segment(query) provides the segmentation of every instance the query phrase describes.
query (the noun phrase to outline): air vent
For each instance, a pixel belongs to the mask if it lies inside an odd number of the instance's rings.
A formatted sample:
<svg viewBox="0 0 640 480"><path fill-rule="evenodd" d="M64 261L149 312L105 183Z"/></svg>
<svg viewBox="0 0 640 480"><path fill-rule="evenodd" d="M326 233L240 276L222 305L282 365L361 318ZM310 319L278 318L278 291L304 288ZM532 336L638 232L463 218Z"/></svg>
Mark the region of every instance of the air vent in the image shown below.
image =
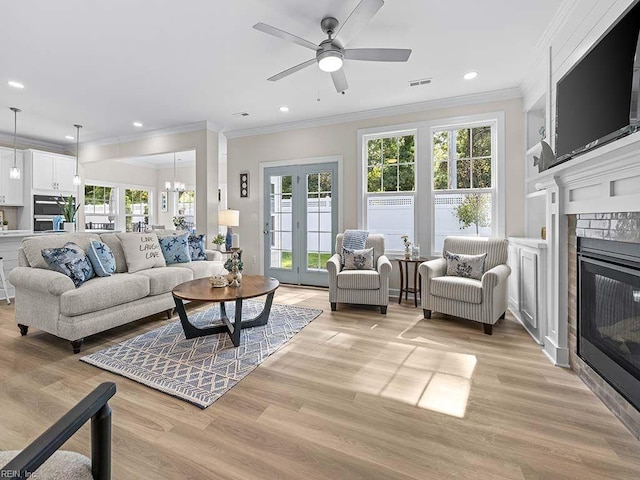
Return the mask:
<svg viewBox="0 0 640 480"><path fill-rule="evenodd" d="M234 113L231 115L238 117L248 117L249 115L249 113L247 112L236 112L238 113Z"/></svg>
<svg viewBox="0 0 640 480"><path fill-rule="evenodd" d="M423 79L416 80L410 81L408 82L410 87L415 87L429 84L432 82L432 78L425 78Z"/></svg>

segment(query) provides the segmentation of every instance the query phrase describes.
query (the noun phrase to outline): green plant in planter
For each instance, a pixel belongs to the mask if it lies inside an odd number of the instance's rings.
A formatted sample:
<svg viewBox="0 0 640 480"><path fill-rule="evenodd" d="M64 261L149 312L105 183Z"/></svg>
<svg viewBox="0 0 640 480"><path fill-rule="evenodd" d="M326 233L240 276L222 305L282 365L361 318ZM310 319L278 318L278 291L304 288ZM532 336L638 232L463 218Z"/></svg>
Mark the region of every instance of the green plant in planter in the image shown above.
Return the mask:
<svg viewBox="0 0 640 480"><path fill-rule="evenodd" d="M221 234L219 234L215 236L212 242L216 245L219 246L225 244L225 236Z"/></svg>
<svg viewBox="0 0 640 480"><path fill-rule="evenodd" d="M73 223L77 212L81 205L76 206L74 205L75 201L74 197L71 195L65 198L65 197L61 195L59 200L56 200L60 208L60 212L63 216L66 223Z"/></svg>

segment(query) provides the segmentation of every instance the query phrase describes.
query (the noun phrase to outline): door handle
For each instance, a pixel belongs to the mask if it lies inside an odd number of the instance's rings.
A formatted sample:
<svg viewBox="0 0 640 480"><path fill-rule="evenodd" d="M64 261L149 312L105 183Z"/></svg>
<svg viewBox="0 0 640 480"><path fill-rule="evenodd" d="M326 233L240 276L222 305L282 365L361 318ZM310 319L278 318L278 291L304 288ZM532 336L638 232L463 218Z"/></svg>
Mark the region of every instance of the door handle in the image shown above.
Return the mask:
<svg viewBox="0 0 640 480"><path fill-rule="evenodd" d="M265 230L264 228L263 233L264 235L268 235L270 232L269 228L269 224L267 223L265 223Z"/></svg>

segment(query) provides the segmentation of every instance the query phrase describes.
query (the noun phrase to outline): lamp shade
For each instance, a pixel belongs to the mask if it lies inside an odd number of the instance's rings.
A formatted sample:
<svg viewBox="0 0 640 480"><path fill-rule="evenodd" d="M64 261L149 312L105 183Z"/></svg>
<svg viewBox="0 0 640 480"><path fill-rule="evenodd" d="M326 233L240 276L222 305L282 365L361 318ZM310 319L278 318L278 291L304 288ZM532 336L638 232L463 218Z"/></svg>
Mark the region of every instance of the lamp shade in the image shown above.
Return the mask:
<svg viewBox="0 0 640 480"><path fill-rule="evenodd" d="M234 227L239 226L239 210L222 210L218 212L218 223L225 226Z"/></svg>

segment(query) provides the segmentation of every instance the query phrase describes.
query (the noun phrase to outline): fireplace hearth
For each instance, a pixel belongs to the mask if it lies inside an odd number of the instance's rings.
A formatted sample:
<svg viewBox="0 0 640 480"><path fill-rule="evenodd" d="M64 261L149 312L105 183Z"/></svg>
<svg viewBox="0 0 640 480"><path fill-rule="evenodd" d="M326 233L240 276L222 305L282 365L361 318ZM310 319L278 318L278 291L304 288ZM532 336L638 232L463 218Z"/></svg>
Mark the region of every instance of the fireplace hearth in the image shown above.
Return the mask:
<svg viewBox="0 0 640 480"><path fill-rule="evenodd" d="M640 244L588 238L579 238L577 246L578 262L578 299L577 352L580 358L584 361L631 404L636 410L640 410Z"/></svg>

